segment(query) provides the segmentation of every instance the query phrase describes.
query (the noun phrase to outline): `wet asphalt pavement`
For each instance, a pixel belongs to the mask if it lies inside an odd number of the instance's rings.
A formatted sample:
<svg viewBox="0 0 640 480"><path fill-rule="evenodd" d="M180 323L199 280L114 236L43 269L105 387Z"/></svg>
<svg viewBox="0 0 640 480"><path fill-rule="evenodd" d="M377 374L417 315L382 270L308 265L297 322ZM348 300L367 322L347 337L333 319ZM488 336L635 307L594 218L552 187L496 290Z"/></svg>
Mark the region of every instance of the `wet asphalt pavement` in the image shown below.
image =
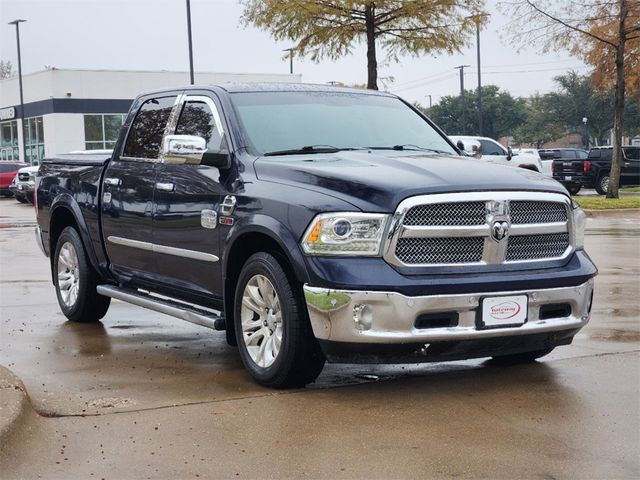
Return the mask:
<svg viewBox="0 0 640 480"><path fill-rule="evenodd" d="M0 462L1 478L372 478L490 477L495 478L639 478L640 468L640 211L613 212L588 218L587 249L599 268L591 323L576 337L573 345L559 348L536 364L500 368L482 360L450 363L396 366L327 365L315 385L302 390L274 391L257 386L245 373L235 350L226 345L223 334L115 301L102 323L93 325L71 324L59 311L50 278L49 265L34 243L34 208L6 199L0 200L0 362L23 379L36 411Z"/></svg>

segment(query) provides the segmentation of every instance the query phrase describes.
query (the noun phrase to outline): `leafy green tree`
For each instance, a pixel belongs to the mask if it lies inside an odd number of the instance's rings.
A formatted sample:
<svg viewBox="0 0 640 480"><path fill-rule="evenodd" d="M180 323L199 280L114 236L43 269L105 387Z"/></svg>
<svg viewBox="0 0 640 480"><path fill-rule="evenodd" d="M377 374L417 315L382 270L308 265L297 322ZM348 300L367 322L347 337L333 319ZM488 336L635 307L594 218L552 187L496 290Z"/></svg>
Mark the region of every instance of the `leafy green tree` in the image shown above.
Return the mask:
<svg viewBox="0 0 640 480"><path fill-rule="evenodd" d="M611 91L604 93L597 91L588 76L581 76L574 72L569 72L568 74L555 77L555 81L560 87L559 91L545 95L545 100L550 106L551 112L564 127L567 132L583 132L583 118L587 117L587 130L591 145L600 145L606 142L613 124L613 95Z"/></svg>
<svg viewBox="0 0 640 480"><path fill-rule="evenodd" d="M515 98L509 93L494 85L484 85L482 89L483 117L483 135L496 139L501 137L514 135L518 127L526 120L526 102L520 98ZM468 90L461 96L444 96L439 103L428 109L422 109L434 122L448 134L457 135L468 134L478 134L478 108L476 91ZM462 125L462 118L466 119L466 123Z"/></svg>
<svg viewBox="0 0 640 480"><path fill-rule="evenodd" d="M525 115L525 120L516 130L514 137L516 143L521 144L523 143L535 145L535 148L541 148L546 143L554 140L562 136L565 131L555 112L556 111L554 103L549 95L542 96L538 95L534 95L527 100L524 111Z"/></svg>
<svg viewBox="0 0 640 480"><path fill-rule="evenodd" d="M295 53L301 56L309 56L314 62L326 57L333 60L349 54L357 43L365 42L367 46L367 88L378 90L378 46L386 51L388 60L397 61L400 55L450 54L457 53L471 41L477 22L486 23L486 18L482 10L485 0L241 0L244 7L242 22L269 31L276 40L287 40L297 42Z"/></svg>

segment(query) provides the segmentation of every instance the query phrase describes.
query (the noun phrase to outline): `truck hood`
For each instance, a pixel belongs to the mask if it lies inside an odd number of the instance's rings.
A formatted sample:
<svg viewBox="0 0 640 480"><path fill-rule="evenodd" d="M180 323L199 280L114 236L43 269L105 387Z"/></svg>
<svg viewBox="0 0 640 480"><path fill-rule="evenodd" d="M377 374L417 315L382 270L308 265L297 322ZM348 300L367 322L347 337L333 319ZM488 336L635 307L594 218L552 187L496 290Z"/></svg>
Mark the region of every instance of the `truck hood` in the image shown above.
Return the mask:
<svg viewBox="0 0 640 480"><path fill-rule="evenodd" d="M380 212L390 212L395 210L400 201L408 197L421 194L495 190L542 191L566 194L564 187L556 181L536 172L520 168L493 164L470 157L411 152L382 152L364 151L349 151L327 154L310 154L281 157L260 157L255 163L256 175L260 180L302 187L339 198L352 204L363 211Z"/></svg>

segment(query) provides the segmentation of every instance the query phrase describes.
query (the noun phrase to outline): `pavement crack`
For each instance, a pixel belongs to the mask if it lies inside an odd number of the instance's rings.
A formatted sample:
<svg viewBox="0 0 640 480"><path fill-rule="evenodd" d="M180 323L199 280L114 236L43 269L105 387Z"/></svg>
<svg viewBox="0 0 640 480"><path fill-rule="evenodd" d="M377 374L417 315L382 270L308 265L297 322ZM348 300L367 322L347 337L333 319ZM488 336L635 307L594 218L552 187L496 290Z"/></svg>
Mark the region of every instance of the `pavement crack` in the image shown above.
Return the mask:
<svg viewBox="0 0 640 480"><path fill-rule="evenodd" d="M249 399L263 398L280 395L289 395L301 393L306 389L297 389L285 392L275 392L251 395L199 401L180 403L168 405L163 405L152 407L104 412L86 413L70 413L68 414L49 411L42 409L35 409L40 416L48 418L71 418L94 417L123 414L145 412L162 410L171 408L213 404Z"/></svg>

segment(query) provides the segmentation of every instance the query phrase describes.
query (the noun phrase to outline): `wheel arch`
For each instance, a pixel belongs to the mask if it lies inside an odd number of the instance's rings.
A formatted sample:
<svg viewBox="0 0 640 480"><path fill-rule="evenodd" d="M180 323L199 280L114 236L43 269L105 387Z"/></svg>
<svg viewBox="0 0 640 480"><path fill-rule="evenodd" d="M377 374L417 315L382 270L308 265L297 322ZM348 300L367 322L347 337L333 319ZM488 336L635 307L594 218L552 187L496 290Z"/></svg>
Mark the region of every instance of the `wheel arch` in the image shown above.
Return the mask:
<svg viewBox="0 0 640 480"><path fill-rule="evenodd" d="M89 229L78 205L70 195L64 194L56 199L52 205L49 226L49 250L51 252L50 259L53 277L53 261L57 242L60 235L64 229L69 226L75 228L79 235L90 262L94 269L98 270L98 262L90 240Z"/></svg>
<svg viewBox="0 0 640 480"><path fill-rule="evenodd" d="M233 317L234 311L234 298L236 286L242 267L253 253L264 252L269 253L277 259L291 280L300 285L308 281L308 277L303 256L294 237L286 227L271 217L258 215L247 219L231 233L225 243L226 252L223 258L223 298L227 332L227 340L231 343L235 337Z"/></svg>

